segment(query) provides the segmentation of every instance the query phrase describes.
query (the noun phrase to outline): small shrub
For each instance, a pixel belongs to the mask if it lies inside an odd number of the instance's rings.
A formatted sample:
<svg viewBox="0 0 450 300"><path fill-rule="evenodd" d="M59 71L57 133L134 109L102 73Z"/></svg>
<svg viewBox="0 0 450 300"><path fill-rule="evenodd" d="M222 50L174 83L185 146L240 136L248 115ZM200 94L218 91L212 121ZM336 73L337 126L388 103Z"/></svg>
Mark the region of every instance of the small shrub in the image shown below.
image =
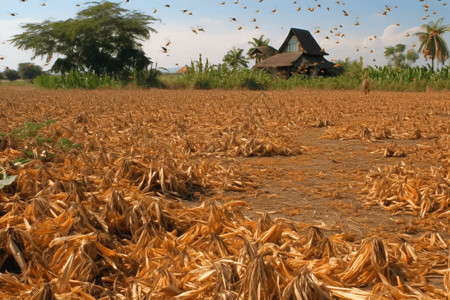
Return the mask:
<svg viewBox="0 0 450 300"><path fill-rule="evenodd" d="M17 139L25 139L27 138L36 136L39 129L40 130L43 126L44 128L44 124L40 123L35 123L27 121L23 124L23 125L18 128L12 130L10 134L13 137Z"/></svg>
<svg viewBox="0 0 450 300"><path fill-rule="evenodd" d="M47 144L52 142L52 138L46 137L45 135L41 134L37 136L35 140L36 140L37 144L42 147L43 146L45 145L43 144Z"/></svg>
<svg viewBox="0 0 450 300"><path fill-rule="evenodd" d="M22 125L18 128L13 129L10 133L10 134L13 138L20 139L24 139L36 136L38 131L45 126L48 126L57 122L57 119L50 119L42 123L35 123L27 121L25 121L23 125ZM38 137L41 141L44 137L43 135Z"/></svg>
<svg viewBox="0 0 450 300"><path fill-rule="evenodd" d="M247 88L251 90L263 90L267 88L267 86L261 82L254 78L248 77L247 77L241 82L240 87L243 88Z"/></svg>
<svg viewBox="0 0 450 300"><path fill-rule="evenodd" d="M165 84L158 78L161 74L161 72L156 68L158 67L153 68L152 65L150 68L146 70L138 71L134 70L134 75L133 77L134 81L134 85L137 86L147 88L152 88L150 87L159 88L165 88Z"/></svg>
<svg viewBox="0 0 450 300"><path fill-rule="evenodd" d="M194 81L193 88L195 89L199 89L208 90L212 88L211 81L207 78L198 78Z"/></svg>
<svg viewBox="0 0 450 300"><path fill-rule="evenodd" d="M82 145L83 144L79 143L74 144L73 142L66 138L62 138L57 142L56 146L60 148L65 151L69 151L73 149L77 149L81 147Z"/></svg>

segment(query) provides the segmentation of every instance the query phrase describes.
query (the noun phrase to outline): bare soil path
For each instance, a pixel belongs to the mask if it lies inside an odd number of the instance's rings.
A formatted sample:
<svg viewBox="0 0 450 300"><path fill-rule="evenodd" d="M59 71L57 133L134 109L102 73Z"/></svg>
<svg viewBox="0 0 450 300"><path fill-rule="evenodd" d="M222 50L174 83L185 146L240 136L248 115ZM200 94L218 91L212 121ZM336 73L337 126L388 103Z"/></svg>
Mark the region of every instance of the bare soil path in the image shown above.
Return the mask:
<svg viewBox="0 0 450 300"><path fill-rule="evenodd" d="M363 196L360 192L365 183L365 177L368 172L376 167L382 168L389 165L401 164L405 157L393 157L385 158L379 150L392 141L388 140L372 142L357 140L342 140L320 139L326 128L308 128L298 132L298 140L304 150L303 154L297 156L261 157L243 158L238 161L248 170L254 170L253 174L261 188L252 195L239 196L251 205L250 214L257 215L267 212L274 218L278 217L287 219L305 226L315 225L325 231L353 233L358 239L367 236L393 235L401 233L416 234L421 234L410 229L408 225L418 217L413 215L392 215L378 206L363 206ZM404 140L395 142L401 147L410 147L422 141L416 141ZM444 236L448 237L448 233L442 232Z"/></svg>

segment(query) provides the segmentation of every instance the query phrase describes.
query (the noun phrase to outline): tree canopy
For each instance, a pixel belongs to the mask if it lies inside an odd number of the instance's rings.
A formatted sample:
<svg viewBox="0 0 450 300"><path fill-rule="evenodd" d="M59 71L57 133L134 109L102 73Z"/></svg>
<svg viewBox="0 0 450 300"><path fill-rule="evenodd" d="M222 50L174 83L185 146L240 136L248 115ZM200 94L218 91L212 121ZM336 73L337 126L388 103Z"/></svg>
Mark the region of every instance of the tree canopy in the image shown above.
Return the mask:
<svg viewBox="0 0 450 300"><path fill-rule="evenodd" d="M419 57L417 53L413 50L411 49L407 51L406 56L404 53L406 46L403 44L396 44L398 45L385 47L385 51L384 53L385 57L389 60L389 63L394 65L397 68L402 68L407 67L411 64L415 62L416 62Z"/></svg>
<svg viewBox="0 0 450 300"><path fill-rule="evenodd" d="M20 75L19 75L18 71L10 69L8 69L4 71L4 74L8 81L14 81L20 79Z"/></svg>
<svg viewBox="0 0 450 300"><path fill-rule="evenodd" d="M233 47L233 49L228 51L224 57L223 60L228 66L234 69L238 67L242 67L247 68L248 66L248 62L243 55L243 49L237 49Z"/></svg>
<svg viewBox="0 0 450 300"><path fill-rule="evenodd" d="M270 39L264 39L264 35L262 35L258 38L252 38L252 41L249 41L248 44L250 44L252 47L248 50L247 55L250 55L257 47L264 46L268 46L270 42Z"/></svg>
<svg viewBox="0 0 450 300"><path fill-rule="evenodd" d="M432 21L427 24L422 25L421 27L423 31L417 32L416 35L418 36L420 44L419 51L423 54L426 59L430 58L432 61L432 68L434 71L434 60L436 59L442 63L449 58L449 50L445 40L444 40L442 36L446 31L450 31L450 25L440 25L444 18L440 18L435 22Z"/></svg>
<svg viewBox="0 0 450 300"><path fill-rule="evenodd" d="M38 76L42 74L42 67L31 63L20 63L18 67L18 72L21 78L24 79L29 79L31 80Z"/></svg>
<svg viewBox="0 0 450 300"><path fill-rule="evenodd" d="M18 48L26 50L30 49L34 51L34 57L46 57L47 63L55 56L60 56L52 66L51 71L56 72L66 73L74 69L81 71L91 71L98 75L126 76L133 72L133 69L140 70L146 69L151 62L142 49L142 42L150 38L150 32L156 32L151 26L157 19L136 11L131 11L121 8L120 4L107 1L93 2L91 6L78 12L75 18L54 22L47 20L41 23L30 23L22 25L23 33L15 35L10 41Z"/></svg>

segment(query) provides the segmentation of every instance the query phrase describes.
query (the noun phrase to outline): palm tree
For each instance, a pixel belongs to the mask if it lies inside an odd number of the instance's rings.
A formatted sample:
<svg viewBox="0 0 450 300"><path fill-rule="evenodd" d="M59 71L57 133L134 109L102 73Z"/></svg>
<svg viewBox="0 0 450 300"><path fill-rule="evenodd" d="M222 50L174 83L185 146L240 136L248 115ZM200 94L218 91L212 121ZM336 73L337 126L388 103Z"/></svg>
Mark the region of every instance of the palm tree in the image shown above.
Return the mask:
<svg viewBox="0 0 450 300"><path fill-rule="evenodd" d="M264 41L264 35L262 35L258 38L252 38L252 41L247 42L253 46L248 50L247 55L248 55L258 47L263 46L268 46L270 39L265 39Z"/></svg>
<svg viewBox="0 0 450 300"><path fill-rule="evenodd" d="M449 58L449 50L445 41L441 35L447 31L450 31L450 25L441 25L443 18L440 18L435 22L432 21L427 24L422 25L421 27L423 31L415 33L419 38L420 45L419 52L423 52L422 53L426 59L429 58L432 60L432 69L434 72L434 59L436 59L443 64L445 60Z"/></svg>
<svg viewBox="0 0 450 300"><path fill-rule="evenodd" d="M236 49L234 46L233 49L228 51L226 55L224 56L223 61L223 62L227 63L230 67L234 69L238 67L242 67L247 68L248 66L248 62L243 55L243 49Z"/></svg>

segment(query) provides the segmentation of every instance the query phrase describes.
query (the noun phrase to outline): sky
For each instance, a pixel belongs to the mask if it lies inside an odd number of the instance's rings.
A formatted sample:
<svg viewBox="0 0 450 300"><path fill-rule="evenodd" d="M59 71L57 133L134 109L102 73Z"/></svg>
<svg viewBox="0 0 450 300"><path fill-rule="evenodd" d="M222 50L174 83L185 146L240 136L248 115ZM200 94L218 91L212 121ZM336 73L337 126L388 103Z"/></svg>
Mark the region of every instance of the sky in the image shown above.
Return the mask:
<svg viewBox="0 0 450 300"><path fill-rule="evenodd" d="M327 59L333 61L349 58L353 60L362 57L365 65L386 65L387 61L384 56L385 47L401 43L406 45L406 49L418 50L419 43L414 33L420 30L421 25L445 16L443 24L450 24L450 0L349 0L345 1L327 0L142 0L117 0L112 2L122 3L122 7L129 10L135 10L152 16L158 19L151 25L158 33L152 33L150 39L143 44L143 48L148 57L160 67L173 70L198 59L200 53L213 64L221 63L224 55L234 47L244 49L245 53L252 46L247 43L263 34L265 39L270 39L270 45L278 49L286 37L291 27L309 30L323 49L328 53ZM52 65L39 58L31 60L34 52L19 50L8 42L12 36L22 32L21 24L40 22L47 20L55 21L75 18L77 12L90 6L89 2L74 0L1 0L3 4L0 9L0 72L6 68L17 69L18 63L31 62L42 66L47 71ZM443 35L450 45L450 31ZM422 57L415 65L427 64ZM168 48L166 54L162 47Z"/></svg>

